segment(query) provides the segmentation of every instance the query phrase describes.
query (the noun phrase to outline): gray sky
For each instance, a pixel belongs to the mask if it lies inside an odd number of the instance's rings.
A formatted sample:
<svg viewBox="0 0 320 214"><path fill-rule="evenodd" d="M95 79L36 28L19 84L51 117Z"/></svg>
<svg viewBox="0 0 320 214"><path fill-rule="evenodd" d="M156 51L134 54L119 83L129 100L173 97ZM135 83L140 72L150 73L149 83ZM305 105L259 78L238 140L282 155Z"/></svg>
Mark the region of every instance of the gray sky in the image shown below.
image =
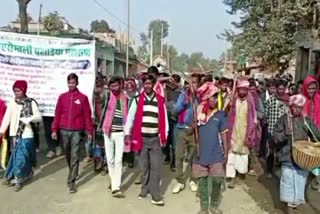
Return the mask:
<svg viewBox="0 0 320 214"><path fill-rule="evenodd" d="M225 49L226 45L224 41L217 39L216 35L222 32L226 28L231 28L231 22L237 18L232 16L224 12L227 8L223 5L222 0L131 0L132 10L132 35L137 43L139 39L139 33L147 30L148 25L151 20L160 18L168 21L170 25L168 42L175 45L179 52L191 53L192 52L201 51L208 57L218 58ZM43 4L43 15L55 10L65 17L73 26L85 28L89 28L90 22L96 19L105 19L113 29L125 31L127 27L117 19L126 23L127 0L97 0L109 11L114 14L118 19L112 16L106 12L91 0L32 0L29 6L28 11L35 20L38 15L40 2ZM1 5L3 9L1 13L0 26L6 25L17 17L18 11L18 6L16 0L1 0Z"/></svg>

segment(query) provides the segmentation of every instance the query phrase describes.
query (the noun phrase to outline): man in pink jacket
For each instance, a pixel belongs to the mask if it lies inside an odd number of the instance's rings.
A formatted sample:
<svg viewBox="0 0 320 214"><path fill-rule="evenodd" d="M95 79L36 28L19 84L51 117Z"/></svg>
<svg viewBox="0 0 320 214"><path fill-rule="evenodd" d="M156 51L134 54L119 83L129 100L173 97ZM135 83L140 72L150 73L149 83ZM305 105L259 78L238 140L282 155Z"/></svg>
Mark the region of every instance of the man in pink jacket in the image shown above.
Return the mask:
<svg viewBox="0 0 320 214"><path fill-rule="evenodd" d="M79 169L80 149L80 142L82 133L85 131L89 140L92 140L93 128L93 122L91 116L91 111L89 102L88 97L80 92L77 87L78 85L78 76L72 72L67 79L68 83L69 91L60 95L56 107L54 120L52 126L52 139L56 140L59 132L65 153L65 156L69 167L68 184L70 193L74 193L77 191L75 183L77 178Z"/></svg>

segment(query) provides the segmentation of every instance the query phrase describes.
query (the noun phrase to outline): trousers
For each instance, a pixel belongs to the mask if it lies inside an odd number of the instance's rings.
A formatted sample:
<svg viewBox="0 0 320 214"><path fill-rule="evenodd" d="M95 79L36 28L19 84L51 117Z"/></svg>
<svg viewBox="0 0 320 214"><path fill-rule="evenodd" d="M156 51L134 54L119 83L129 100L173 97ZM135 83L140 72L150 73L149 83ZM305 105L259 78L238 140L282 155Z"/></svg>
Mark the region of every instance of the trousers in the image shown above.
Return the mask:
<svg viewBox="0 0 320 214"><path fill-rule="evenodd" d="M124 149L124 133L122 132L112 132L110 136L104 135L105 141L105 149L108 167L109 174L111 181L111 187L112 191L119 190L120 190L122 174L123 163L122 161Z"/></svg>
<svg viewBox="0 0 320 214"><path fill-rule="evenodd" d="M80 151L81 131L75 131L61 130L60 132L61 138L63 145L66 160L68 165L69 170L68 177L68 181L67 179L68 184L75 183L77 177L79 173L79 169Z"/></svg>

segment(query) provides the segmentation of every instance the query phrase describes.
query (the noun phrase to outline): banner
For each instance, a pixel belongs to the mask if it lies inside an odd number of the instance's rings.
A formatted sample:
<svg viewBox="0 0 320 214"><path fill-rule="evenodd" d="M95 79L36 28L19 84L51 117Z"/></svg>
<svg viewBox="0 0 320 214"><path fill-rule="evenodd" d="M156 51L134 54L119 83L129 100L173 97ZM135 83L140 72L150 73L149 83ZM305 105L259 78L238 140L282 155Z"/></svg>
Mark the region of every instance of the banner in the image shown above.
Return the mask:
<svg viewBox="0 0 320 214"><path fill-rule="evenodd" d="M81 39L72 39L40 36L0 32L0 98L7 102L13 99L14 96L12 88L13 83L17 80L26 80L28 83L28 88L27 95L37 101L41 112L43 116L54 116L55 106L60 94L68 91L67 80L68 73L76 73L79 77L79 90L88 96L91 104L95 80L95 42Z"/></svg>

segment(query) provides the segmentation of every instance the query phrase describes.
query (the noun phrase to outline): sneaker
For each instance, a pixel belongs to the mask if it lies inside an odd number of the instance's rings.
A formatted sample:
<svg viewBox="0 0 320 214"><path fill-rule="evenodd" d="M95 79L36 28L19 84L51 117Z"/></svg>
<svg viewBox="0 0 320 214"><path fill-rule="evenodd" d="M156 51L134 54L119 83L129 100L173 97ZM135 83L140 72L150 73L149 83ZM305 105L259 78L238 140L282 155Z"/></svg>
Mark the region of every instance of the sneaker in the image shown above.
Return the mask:
<svg viewBox="0 0 320 214"><path fill-rule="evenodd" d="M112 196L116 198L123 198L126 196L119 190L115 190L113 191L112 192Z"/></svg>
<svg viewBox="0 0 320 214"><path fill-rule="evenodd" d="M222 211L220 209L216 208L211 208L210 210L211 214L222 214Z"/></svg>
<svg viewBox="0 0 320 214"><path fill-rule="evenodd" d="M72 194L76 193L77 191L75 183L71 183L70 185L69 183L69 193Z"/></svg>
<svg viewBox="0 0 320 214"><path fill-rule="evenodd" d="M198 188L197 184L193 181L192 180L189 184L189 186L192 192L197 192Z"/></svg>
<svg viewBox="0 0 320 214"><path fill-rule="evenodd" d="M62 150L60 146L59 146L55 148L57 149L56 150L55 155L57 156L61 156L62 154Z"/></svg>
<svg viewBox="0 0 320 214"><path fill-rule="evenodd" d="M14 190L16 192L18 192L22 190L22 185L20 183L16 183L14 187L15 187Z"/></svg>
<svg viewBox="0 0 320 214"><path fill-rule="evenodd" d="M252 168L248 173L248 175L253 176L257 176L257 174Z"/></svg>
<svg viewBox="0 0 320 214"><path fill-rule="evenodd" d="M148 193L145 193L141 192L138 196L139 201L140 200L145 199L148 195Z"/></svg>
<svg viewBox="0 0 320 214"><path fill-rule="evenodd" d="M154 205L159 206L164 206L164 201L163 200L155 201L157 200L153 200L150 202Z"/></svg>
<svg viewBox="0 0 320 214"><path fill-rule="evenodd" d="M228 188L232 189L236 188L235 187L234 179L232 179L228 182L228 186L227 184Z"/></svg>
<svg viewBox="0 0 320 214"><path fill-rule="evenodd" d="M177 194L182 191L185 187L185 185L180 183L177 183L174 187L172 191L173 194Z"/></svg>
<svg viewBox="0 0 320 214"><path fill-rule="evenodd" d="M46 156L48 159L51 159L55 157L56 155L53 151L49 151Z"/></svg>

